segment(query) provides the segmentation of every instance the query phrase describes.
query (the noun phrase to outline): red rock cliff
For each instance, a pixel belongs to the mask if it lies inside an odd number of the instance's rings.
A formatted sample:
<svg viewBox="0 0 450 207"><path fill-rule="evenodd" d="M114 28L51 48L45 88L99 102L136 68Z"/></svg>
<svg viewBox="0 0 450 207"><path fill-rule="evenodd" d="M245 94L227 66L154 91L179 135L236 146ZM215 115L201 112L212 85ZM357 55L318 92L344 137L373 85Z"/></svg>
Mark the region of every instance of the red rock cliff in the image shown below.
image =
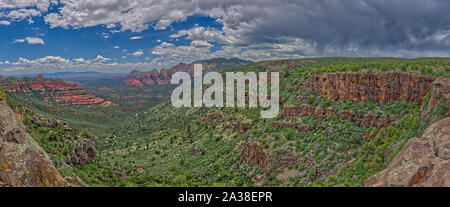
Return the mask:
<svg viewBox="0 0 450 207"><path fill-rule="evenodd" d="M343 102L347 101L362 102L366 102L371 101L378 104L385 104L399 101L422 103L426 94L429 90L434 80L433 77L406 73L388 72L386 73L336 73L312 75L305 83L305 90L314 90L320 95L328 98L334 102Z"/></svg>
<svg viewBox="0 0 450 207"><path fill-rule="evenodd" d="M61 79L45 79L41 77L30 79L7 79L0 83L0 88L4 88L7 92L16 93L23 93L31 96L35 94L39 94L43 101L50 104L52 103L62 105L83 105L91 107L96 106L104 106L106 107L112 105L112 102L103 100L105 99L97 97L93 94L82 89L79 85L75 84L70 84Z"/></svg>

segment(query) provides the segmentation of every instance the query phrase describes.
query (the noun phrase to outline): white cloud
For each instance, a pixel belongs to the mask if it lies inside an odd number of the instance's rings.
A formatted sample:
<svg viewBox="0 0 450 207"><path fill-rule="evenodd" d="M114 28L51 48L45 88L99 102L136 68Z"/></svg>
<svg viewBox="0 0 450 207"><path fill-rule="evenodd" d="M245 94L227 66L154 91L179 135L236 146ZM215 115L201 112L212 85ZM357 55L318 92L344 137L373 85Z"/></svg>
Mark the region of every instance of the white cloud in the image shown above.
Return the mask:
<svg viewBox="0 0 450 207"><path fill-rule="evenodd" d="M191 42L191 46L198 48L205 47L209 48L214 46L209 43L205 41L199 40L195 40Z"/></svg>
<svg viewBox="0 0 450 207"><path fill-rule="evenodd" d="M217 29L211 29L203 27L195 27L188 30L181 30L179 31L175 34L170 35L171 38L179 38L184 36L188 36L185 38L189 39L194 40L211 41L216 42L223 44L233 44L233 41L229 38L231 37L226 37L224 33L221 31Z"/></svg>
<svg viewBox="0 0 450 207"><path fill-rule="evenodd" d="M134 51L133 55L138 57L144 55L144 52L141 50L139 50L135 52Z"/></svg>
<svg viewBox="0 0 450 207"><path fill-rule="evenodd" d="M12 21L21 21L28 18L28 23L33 23L32 17L40 16L44 13L48 11L48 9L52 4L57 5L59 1L53 0L0 0L0 10L2 10L5 12L2 12L4 17Z"/></svg>
<svg viewBox="0 0 450 207"><path fill-rule="evenodd" d="M0 25L4 25L8 26L12 23L11 22L3 20L1 22L0 20Z"/></svg>
<svg viewBox="0 0 450 207"><path fill-rule="evenodd" d="M110 58L106 58L100 55L96 55L98 56L94 59L92 60L95 61L102 62L106 62L112 60Z"/></svg>
<svg viewBox="0 0 450 207"><path fill-rule="evenodd" d="M121 47L117 46L112 47L115 49L119 49Z"/></svg>
<svg viewBox="0 0 450 207"><path fill-rule="evenodd" d="M141 36L134 36L129 39L134 40L139 40L144 38Z"/></svg>
<svg viewBox="0 0 450 207"><path fill-rule="evenodd" d="M97 57L92 59L87 60L83 58L75 58L71 60L58 56L48 56L32 60L25 58L19 58L18 61L10 63L9 61L5 61L2 67L6 67L3 71L10 73L29 73L36 70L40 72L43 71L58 71L81 70L104 70L108 72L112 70L120 71L124 70L128 70L130 68L140 68L144 69L153 66L155 66L150 63L126 63L120 64L115 62L111 62L112 59L97 55ZM9 67L4 65L8 65L9 63Z"/></svg>
<svg viewBox="0 0 450 207"><path fill-rule="evenodd" d="M16 39L12 42L15 43L22 43L27 42L29 44L45 44L44 40L40 39L42 38L34 37L27 37L24 39Z"/></svg>

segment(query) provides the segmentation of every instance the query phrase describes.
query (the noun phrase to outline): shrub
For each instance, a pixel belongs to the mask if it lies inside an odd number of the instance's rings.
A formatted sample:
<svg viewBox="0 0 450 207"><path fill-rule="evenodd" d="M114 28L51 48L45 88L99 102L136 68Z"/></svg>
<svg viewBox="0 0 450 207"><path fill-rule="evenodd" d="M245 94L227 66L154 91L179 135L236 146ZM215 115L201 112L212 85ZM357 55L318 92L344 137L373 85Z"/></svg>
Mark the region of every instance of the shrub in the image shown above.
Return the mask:
<svg viewBox="0 0 450 207"><path fill-rule="evenodd" d="M0 91L0 101L6 101L6 94L1 88Z"/></svg>

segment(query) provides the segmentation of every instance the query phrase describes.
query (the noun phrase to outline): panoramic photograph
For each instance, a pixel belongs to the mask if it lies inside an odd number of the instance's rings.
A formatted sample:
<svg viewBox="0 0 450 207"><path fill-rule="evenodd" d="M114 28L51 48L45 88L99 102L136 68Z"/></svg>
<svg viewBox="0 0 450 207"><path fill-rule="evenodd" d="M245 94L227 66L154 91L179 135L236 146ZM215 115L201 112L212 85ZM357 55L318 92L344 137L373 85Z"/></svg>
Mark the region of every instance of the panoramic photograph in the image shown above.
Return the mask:
<svg viewBox="0 0 450 207"><path fill-rule="evenodd" d="M226 202L272 202L278 194L269 190L274 187L279 191L318 187L356 187L364 189L374 187L450 187L450 0L438 0L212 0L0 0L0 187L0 191L16 187L154 187L180 190L173 196L179 204ZM235 187L245 187L245 192L233 193ZM211 193L191 194L197 188ZM230 193L216 193L217 189L229 189Z"/></svg>

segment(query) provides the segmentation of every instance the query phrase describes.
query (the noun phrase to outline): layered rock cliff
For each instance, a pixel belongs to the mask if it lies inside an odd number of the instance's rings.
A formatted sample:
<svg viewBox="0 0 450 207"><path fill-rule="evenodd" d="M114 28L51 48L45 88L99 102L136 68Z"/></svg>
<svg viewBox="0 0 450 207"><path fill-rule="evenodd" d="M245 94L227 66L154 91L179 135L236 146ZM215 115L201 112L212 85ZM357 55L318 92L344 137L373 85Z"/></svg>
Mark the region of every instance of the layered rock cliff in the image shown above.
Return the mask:
<svg viewBox="0 0 450 207"><path fill-rule="evenodd" d="M314 90L320 95L329 99L334 102L343 102L347 101L362 102L371 102L379 104L386 104L398 101L422 103L427 92L429 91L432 84L435 79L434 77L406 73L390 72L384 73L335 73L311 75L311 77L305 82L305 90Z"/></svg>
<svg viewBox="0 0 450 207"><path fill-rule="evenodd" d="M1 82L0 83L0 88L2 88L6 91L12 93L21 93L30 96L37 96L45 102L49 104L56 104L64 106L71 105L82 105L90 107L98 106L107 107L113 104L111 101L107 101L101 98L97 97L93 94L82 89L79 85L67 83L61 79L47 79L40 76L30 79L7 79Z"/></svg>
<svg viewBox="0 0 450 207"><path fill-rule="evenodd" d="M22 122L12 110L8 106L5 102L0 101L0 183L2 186L25 187L61 187L69 185L66 182L53 165L49 157L38 144L38 143L34 141L30 135L26 133L26 129Z"/></svg>

